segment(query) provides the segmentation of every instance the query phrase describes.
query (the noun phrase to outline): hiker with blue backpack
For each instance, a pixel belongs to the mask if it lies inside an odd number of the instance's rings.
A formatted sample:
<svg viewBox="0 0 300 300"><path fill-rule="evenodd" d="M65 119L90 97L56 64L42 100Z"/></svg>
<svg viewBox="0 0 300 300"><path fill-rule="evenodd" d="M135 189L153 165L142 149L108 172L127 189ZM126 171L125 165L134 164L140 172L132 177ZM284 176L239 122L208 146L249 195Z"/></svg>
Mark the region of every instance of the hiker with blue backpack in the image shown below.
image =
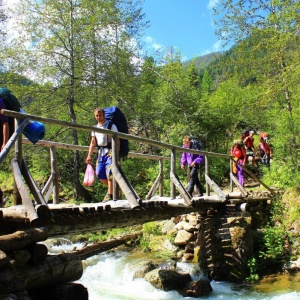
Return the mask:
<svg viewBox="0 0 300 300"><path fill-rule="evenodd" d="M190 172L190 177L189 182L187 187L187 191L191 196L192 197L195 185L198 193L197 197L198 196L203 196L203 191L199 178L199 174L200 164L201 164L203 160L203 156L200 154L196 154L185 152L183 152L181 158L181 169L184 169L187 164ZM183 148L190 149L195 149L200 150L202 149L197 149L197 142L190 137L186 135L183 139Z"/></svg>
<svg viewBox="0 0 300 300"><path fill-rule="evenodd" d="M95 148L98 147L98 155L96 169L96 175L99 180L109 188L103 202L113 200L113 185L111 165L112 165L111 137L103 133L95 132L91 132L91 143L90 143L88 155L86 159L86 163L90 164L92 155ZM116 125L105 119L105 113L104 109L98 107L94 111L94 116L97 121L96 128L109 129L115 132L118 132L118 129ZM118 146L119 148L119 141Z"/></svg>

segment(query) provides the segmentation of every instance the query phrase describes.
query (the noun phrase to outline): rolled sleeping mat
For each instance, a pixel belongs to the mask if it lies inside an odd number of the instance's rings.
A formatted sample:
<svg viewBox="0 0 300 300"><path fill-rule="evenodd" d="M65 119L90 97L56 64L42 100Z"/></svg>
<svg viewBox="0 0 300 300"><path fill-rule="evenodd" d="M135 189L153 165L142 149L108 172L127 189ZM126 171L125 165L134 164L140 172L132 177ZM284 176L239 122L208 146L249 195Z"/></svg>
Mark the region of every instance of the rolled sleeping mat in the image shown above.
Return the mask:
<svg viewBox="0 0 300 300"><path fill-rule="evenodd" d="M43 123L36 121L30 121L30 123L24 128L23 133L30 141L34 144L38 141L44 138L45 134L45 126ZM24 110L20 110L20 112L25 113Z"/></svg>

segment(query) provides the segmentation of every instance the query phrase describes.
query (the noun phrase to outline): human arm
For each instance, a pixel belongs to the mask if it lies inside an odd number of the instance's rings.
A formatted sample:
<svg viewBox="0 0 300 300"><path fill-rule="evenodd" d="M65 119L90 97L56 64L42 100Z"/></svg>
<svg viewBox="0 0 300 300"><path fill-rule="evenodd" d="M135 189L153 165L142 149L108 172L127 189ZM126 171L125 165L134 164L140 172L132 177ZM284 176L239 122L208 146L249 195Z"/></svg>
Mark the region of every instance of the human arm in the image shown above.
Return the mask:
<svg viewBox="0 0 300 300"><path fill-rule="evenodd" d="M96 146L96 137L94 136L92 136L91 141L89 148L88 154L86 159L86 163L89 164L90 164L91 160L91 157L93 153Z"/></svg>
<svg viewBox="0 0 300 300"><path fill-rule="evenodd" d="M181 158L181 169L184 169L186 164L187 164L187 153L183 152Z"/></svg>
<svg viewBox="0 0 300 300"><path fill-rule="evenodd" d="M241 150L243 157L242 165L245 165L247 160L247 157L246 152L244 148L245 147L241 147Z"/></svg>
<svg viewBox="0 0 300 300"><path fill-rule="evenodd" d="M191 164L189 165L192 167L193 167L197 164L201 164L202 160L203 162L203 157L200 153L199 155L193 155L193 160Z"/></svg>

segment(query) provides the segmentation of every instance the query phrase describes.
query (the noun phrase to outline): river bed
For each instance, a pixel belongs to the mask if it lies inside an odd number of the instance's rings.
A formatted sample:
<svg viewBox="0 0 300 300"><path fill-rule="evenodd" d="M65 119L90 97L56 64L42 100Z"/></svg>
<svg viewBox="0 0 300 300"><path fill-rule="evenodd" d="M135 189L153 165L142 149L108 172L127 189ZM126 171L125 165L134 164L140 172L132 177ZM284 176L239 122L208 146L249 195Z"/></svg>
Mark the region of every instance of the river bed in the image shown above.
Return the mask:
<svg viewBox="0 0 300 300"><path fill-rule="evenodd" d="M133 279L135 271L138 269L139 262L147 260L153 259L150 253L144 253L137 250L131 251L124 251L119 249L116 251L110 251L93 256L83 261L84 267L83 277L77 281L85 286L88 290L89 296L89 300L183 300L181 299L191 300L197 298L184 297L175 291L167 292L155 289L150 283L143 279ZM292 275L270 276L259 283L255 285L244 286L221 282L212 281L211 284L213 291L210 296L204 299L212 300L223 299L237 300L241 299L250 300L293 300L300 299L300 274ZM202 275L197 264L187 263L177 263L178 271L189 272L194 280L200 279ZM51 248L52 253L57 253L62 251L67 252L75 248L79 249L82 245L78 244L73 244L68 241L60 246Z"/></svg>

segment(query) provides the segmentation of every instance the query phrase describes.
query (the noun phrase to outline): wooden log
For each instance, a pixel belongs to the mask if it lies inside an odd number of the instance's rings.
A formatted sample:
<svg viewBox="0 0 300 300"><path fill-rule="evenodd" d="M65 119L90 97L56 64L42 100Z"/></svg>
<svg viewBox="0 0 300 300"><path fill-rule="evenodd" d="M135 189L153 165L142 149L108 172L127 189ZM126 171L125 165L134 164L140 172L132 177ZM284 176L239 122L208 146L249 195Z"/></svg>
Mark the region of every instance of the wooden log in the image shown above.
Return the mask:
<svg viewBox="0 0 300 300"><path fill-rule="evenodd" d="M13 258L15 262L14 265L17 267L21 267L25 265L30 260L31 256L28 250L22 249L20 250L15 250L13 253Z"/></svg>
<svg viewBox="0 0 300 300"><path fill-rule="evenodd" d="M38 205L35 207L39 218L42 221L49 221L51 220L53 216L51 212L51 211L47 205Z"/></svg>
<svg viewBox="0 0 300 300"><path fill-rule="evenodd" d="M142 236L143 233L144 232L140 231L132 234L125 235L121 237L107 241L102 242L88 246L82 249L81 249L71 253L73 253L80 257L82 260L87 258L91 256L108 250L116 247L127 242L128 241L135 239L141 236Z"/></svg>
<svg viewBox="0 0 300 300"><path fill-rule="evenodd" d="M25 247L30 244L37 242L46 240L48 237L47 230L44 228L32 228L34 229L29 229L22 231L18 231L12 234L4 235L0 236L0 249L5 252L8 251L16 250L21 249Z"/></svg>
<svg viewBox="0 0 300 300"><path fill-rule="evenodd" d="M227 193L227 198L230 199L240 199L246 197L240 192L232 192L228 194Z"/></svg>
<svg viewBox="0 0 300 300"><path fill-rule="evenodd" d="M68 253L54 256L48 256L45 261L37 265L32 265L28 264L20 268L0 270L0 289L1 293L11 293L15 292L17 288L16 283L19 282L21 283L19 290L28 290L47 287L54 284L65 282L74 281L81 278L83 271L82 262L76 255Z"/></svg>
<svg viewBox="0 0 300 300"><path fill-rule="evenodd" d="M0 268L4 267L4 266L8 265L9 261L9 258L8 258L6 253L0 250Z"/></svg>
<svg viewBox="0 0 300 300"><path fill-rule="evenodd" d="M55 285L41 289L37 289L29 291L29 294L32 300L41 300L39 299L48 300L58 299L61 300L88 300L88 290L82 284L76 283L60 283Z"/></svg>
<svg viewBox="0 0 300 300"><path fill-rule="evenodd" d="M2 212L3 216L3 220L7 221L18 222L24 222L28 223L29 221L26 210L24 205L15 205L5 208L0 208L0 209Z"/></svg>
<svg viewBox="0 0 300 300"><path fill-rule="evenodd" d="M33 244L29 245L26 247L31 256L31 261L33 264L37 264L46 260L48 252L48 250L47 245L35 243L37 244Z"/></svg>
<svg viewBox="0 0 300 300"><path fill-rule="evenodd" d="M22 199L23 203L25 206L28 217L30 221L31 222L39 218L35 210L34 205L30 197L26 187L22 179L21 171L19 167L19 165L16 159L14 159L16 158L12 159L11 164L13 171L14 176L17 187Z"/></svg>

